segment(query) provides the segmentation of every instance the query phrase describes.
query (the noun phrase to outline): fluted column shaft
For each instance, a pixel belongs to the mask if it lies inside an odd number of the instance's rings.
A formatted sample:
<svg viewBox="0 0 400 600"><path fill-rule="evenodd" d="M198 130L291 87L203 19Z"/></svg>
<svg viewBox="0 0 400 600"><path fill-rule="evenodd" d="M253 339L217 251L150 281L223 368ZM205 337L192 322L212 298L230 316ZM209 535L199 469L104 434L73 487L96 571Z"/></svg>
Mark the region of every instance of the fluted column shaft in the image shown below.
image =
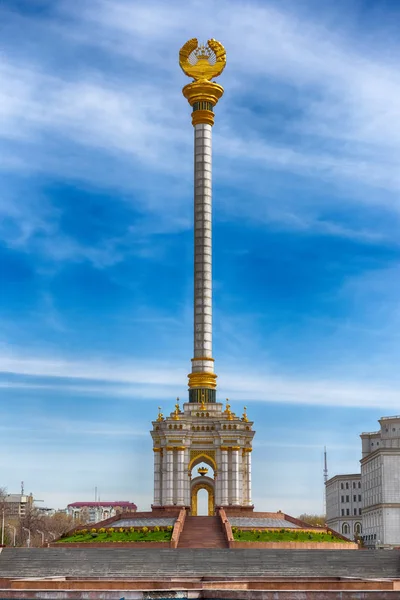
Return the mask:
<svg viewBox="0 0 400 600"><path fill-rule="evenodd" d="M184 489L185 483L184 476L185 478L184 469L184 448L178 448L177 451L177 496L176 503L181 506L185 504L184 497Z"/></svg>
<svg viewBox="0 0 400 600"><path fill-rule="evenodd" d="M252 494L251 473L251 452L246 452L246 475L247 481L246 480L247 493L246 502L250 507L252 504Z"/></svg>
<svg viewBox="0 0 400 600"><path fill-rule="evenodd" d="M232 451L232 495L231 502L234 506L240 503L239 496L239 450L233 448Z"/></svg>
<svg viewBox="0 0 400 600"><path fill-rule="evenodd" d="M155 449L154 452L154 500L153 504L158 507L162 503L161 492L161 452L159 449Z"/></svg>
<svg viewBox="0 0 400 600"><path fill-rule="evenodd" d="M221 472L222 482L221 481L222 492L221 503L223 506L228 505L229 501L228 496L228 454L227 450L221 450L221 458L222 474Z"/></svg>
<svg viewBox="0 0 400 600"><path fill-rule="evenodd" d="M173 505L173 491L174 493L173 486L173 450L167 450L167 462L166 466L167 470L166 476L167 475L165 503L167 505Z"/></svg>

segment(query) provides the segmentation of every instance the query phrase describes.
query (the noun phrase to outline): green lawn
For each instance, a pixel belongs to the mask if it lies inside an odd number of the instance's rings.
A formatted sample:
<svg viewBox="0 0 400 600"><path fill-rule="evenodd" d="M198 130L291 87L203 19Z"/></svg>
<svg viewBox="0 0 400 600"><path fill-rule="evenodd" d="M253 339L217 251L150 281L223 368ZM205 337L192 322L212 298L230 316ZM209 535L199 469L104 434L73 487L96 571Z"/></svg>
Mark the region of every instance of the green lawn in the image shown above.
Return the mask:
<svg viewBox="0 0 400 600"><path fill-rule="evenodd" d="M75 534L58 540L58 543L86 543L125 542L169 542L171 539L172 531L148 531L146 534L140 531L128 532L121 532L115 531L112 533L100 533L96 534L89 532L85 534Z"/></svg>
<svg viewBox="0 0 400 600"><path fill-rule="evenodd" d="M294 530L260 530L256 531L248 530L233 530L234 539L237 541L272 542L284 542L288 541L299 542L333 542L346 543L345 541L330 534L325 532L311 532L292 529Z"/></svg>

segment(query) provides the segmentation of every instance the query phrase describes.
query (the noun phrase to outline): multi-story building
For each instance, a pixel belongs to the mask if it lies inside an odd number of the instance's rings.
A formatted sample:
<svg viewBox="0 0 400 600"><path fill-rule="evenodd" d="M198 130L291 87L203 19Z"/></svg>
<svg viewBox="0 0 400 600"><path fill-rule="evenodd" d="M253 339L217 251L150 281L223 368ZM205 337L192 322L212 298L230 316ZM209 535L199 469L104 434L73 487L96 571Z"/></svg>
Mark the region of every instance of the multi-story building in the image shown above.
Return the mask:
<svg viewBox="0 0 400 600"><path fill-rule="evenodd" d="M346 474L344 475L337 475L326 481L326 522L329 527L351 539L358 537L362 534L362 495L361 474Z"/></svg>
<svg viewBox="0 0 400 600"><path fill-rule="evenodd" d="M7 494L2 501L4 504L5 513L7 514L8 518L13 518L24 517L29 509L33 506L33 502L34 500L32 494L28 495L20 494Z"/></svg>
<svg viewBox="0 0 400 600"><path fill-rule="evenodd" d="M379 421L381 430L374 432L361 434L362 446L361 473L361 481L363 493L363 536L365 545L369 547L389 547L400 546L400 415L391 417L382 417Z"/></svg>
<svg viewBox="0 0 400 600"><path fill-rule="evenodd" d="M136 512L137 508L135 504L128 501L123 501L105 502L95 501L93 502L78 502L72 503L67 506L67 513L75 519L90 523L95 523L114 516L119 513L124 512Z"/></svg>

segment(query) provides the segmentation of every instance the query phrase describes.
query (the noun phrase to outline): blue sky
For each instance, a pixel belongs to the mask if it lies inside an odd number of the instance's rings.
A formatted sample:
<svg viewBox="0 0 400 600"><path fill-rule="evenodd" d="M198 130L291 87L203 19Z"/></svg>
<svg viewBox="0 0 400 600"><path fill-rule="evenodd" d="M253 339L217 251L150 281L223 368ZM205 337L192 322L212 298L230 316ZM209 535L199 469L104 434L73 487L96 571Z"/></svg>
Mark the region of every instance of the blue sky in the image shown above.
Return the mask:
<svg viewBox="0 0 400 600"><path fill-rule="evenodd" d="M160 404L169 413L177 397L187 399L186 380L192 354L192 131L189 108L180 90L188 81L178 67L178 50L189 37L220 39L227 49L227 67L220 80L226 92L216 109L214 135L214 354L221 401L228 395L237 413L246 404L257 431L254 444L254 501L259 510L283 510L293 514L322 511L323 446L327 445L330 475L359 470L360 432L378 429L377 418L399 413L400 299L399 191L400 95L398 3L348 0L331 3L220 0L206 4L195 1L83 0L79 3L59 0L6 1L0 9L2 48L0 59L0 300L1 484L17 492L21 482L48 506L61 507L72 501L92 499L97 485L102 499L130 499L143 509L150 507L152 492L152 445L148 430Z"/></svg>

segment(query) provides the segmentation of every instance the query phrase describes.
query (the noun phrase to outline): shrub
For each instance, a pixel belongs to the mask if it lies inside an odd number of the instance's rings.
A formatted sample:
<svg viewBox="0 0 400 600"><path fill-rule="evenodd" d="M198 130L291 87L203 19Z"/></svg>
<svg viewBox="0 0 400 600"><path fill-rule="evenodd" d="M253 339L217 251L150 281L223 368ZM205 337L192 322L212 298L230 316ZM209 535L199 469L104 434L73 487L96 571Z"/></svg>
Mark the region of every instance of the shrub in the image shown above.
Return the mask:
<svg viewBox="0 0 400 600"><path fill-rule="evenodd" d="M236 526L234 526L230 529L232 529L232 533L237 533L238 529Z"/></svg>
<svg viewBox="0 0 400 600"><path fill-rule="evenodd" d="M84 528L85 529L80 530L80 532L82 535L86 535L88 533L88 529Z"/></svg>
<svg viewBox="0 0 400 600"><path fill-rule="evenodd" d="M106 532L106 529L105 528L101 528L97 531L102 534Z"/></svg>
<svg viewBox="0 0 400 600"><path fill-rule="evenodd" d="M254 527L252 530L251 528L251 532L254 536L256 534L256 530Z"/></svg>
<svg viewBox="0 0 400 600"><path fill-rule="evenodd" d="M97 533L97 529L96 528L92 528L91 531L91 533Z"/></svg>
<svg viewBox="0 0 400 600"><path fill-rule="evenodd" d="M120 533L124 533L124 531L125 531L123 527L120 527L119 530Z"/></svg>
<svg viewBox="0 0 400 600"><path fill-rule="evenodd" d="M147 534L149 530L148 527L144 526L143 528L142 526L142 533L146 535Z"/></svg>
<svg viewBox="0 0 400 600"><path fill-rule="evenodd" d="M170 525L166 527L167 531L172 531L173 527Z"/></svg>
<svg viewBox="0 0 400 600"><path fill-rule="evenodd" d="M135 532L135 528L134 527L130 527L129 530L130 533L134 533Z"/></svg>
<svg viewBox="0 0 400 600"><path fill-rule="evenodd" d="M158 532L160 531L160 527L159 526L155 526L153 529L154 532Z"/></svg>
<svg viewBox="0 0 400 600"><path fill-rule="evenodd" d="M111 534L113 534L115 530L114 531L114 527L113 529L112 527L108 529L108 533Z"/></svg>

